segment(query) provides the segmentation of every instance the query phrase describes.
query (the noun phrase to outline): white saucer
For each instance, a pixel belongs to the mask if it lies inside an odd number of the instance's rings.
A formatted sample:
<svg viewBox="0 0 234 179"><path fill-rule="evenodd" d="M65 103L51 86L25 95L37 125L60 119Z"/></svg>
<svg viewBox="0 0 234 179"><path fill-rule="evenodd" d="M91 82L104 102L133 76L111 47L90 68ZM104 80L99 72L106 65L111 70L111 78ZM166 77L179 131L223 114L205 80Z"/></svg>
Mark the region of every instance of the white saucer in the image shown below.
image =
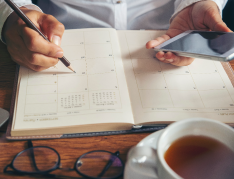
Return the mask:
<svg viewBox="0 0 234 179"><path fill-rule="evenodd" d="M141 164L136 164L133 162L132 161L134 160L129 160L129 157L125 166L124 175L124 179L160 179L156 176L155 171L155 169L151 167L150 167L147 169L141 166ZM145 147L149 149L150 151L148 152L152 152L153 149L157 149L157 143L160 136L164 130L159 130L149 135L140 141L136 146L139 147ZM128 157L135 154L131 154L131 151L134 147L129 151L128 156ZM142 169L142 172L135 172L137 171L141 171Z"/></svg>
<svg viewBox="0 0 234 179"><path fill-rule="evenodd" d="M148 146L154 148L152 149L157 149L157 143L159 138L161 134L164 130L165 129L161 129L161 130L155 132L146 137L139 142L136 146Z"/></svg>

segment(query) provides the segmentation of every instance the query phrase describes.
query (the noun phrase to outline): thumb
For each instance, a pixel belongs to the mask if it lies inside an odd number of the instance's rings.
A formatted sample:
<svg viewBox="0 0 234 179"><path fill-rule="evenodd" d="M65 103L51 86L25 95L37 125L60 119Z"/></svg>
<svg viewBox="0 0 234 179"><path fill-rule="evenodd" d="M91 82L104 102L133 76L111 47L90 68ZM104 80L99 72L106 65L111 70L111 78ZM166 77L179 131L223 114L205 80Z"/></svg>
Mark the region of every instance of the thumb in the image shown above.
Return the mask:
<svg viewBox="0 0 234 179"><path fill-rule="evenodd" d="M51 15L44 14L41 18L40 22L40 28L41 28L43 32L51 42L59 46L60 46L62 37L63 34L65 29L63 24L59 22L56 18Z"/></svg>
<svg viewBox="0 0 234 179"><path fill-rule="evenodd" d="M216 23L217 24L214 24L213 28L211 28L212 31L216 31L227 32L232 32L222 20L221 21Z"/></svg>
<svg viewBox="0 0 234 179"><path fill-rule="evenodd" d="M229 32L232 32L223 21L219 13L216 13L214 18L214 16L212 17L211 15L208 19L207 17L207 24L209 28L213 31Z"/></svg>

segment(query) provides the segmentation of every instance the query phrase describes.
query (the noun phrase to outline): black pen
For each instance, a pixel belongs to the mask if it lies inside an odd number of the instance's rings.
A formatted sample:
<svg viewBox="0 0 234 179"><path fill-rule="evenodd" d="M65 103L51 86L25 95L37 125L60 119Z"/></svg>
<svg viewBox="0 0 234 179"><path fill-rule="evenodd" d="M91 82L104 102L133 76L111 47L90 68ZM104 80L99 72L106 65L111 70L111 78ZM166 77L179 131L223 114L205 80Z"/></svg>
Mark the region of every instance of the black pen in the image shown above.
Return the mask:
<svg viewBox="0 0 234 179"><path fill-rule="evenodd" d="M29 27L39 33L43 38L49 42L50 42L47 38L33 23L20 9L17 5L10 0L5 0L5 1L14 11L27 25ZM75 73L76 73L72 67L71 66L69 61L63 56L63 57L58 59L68 68Z"/></svg>

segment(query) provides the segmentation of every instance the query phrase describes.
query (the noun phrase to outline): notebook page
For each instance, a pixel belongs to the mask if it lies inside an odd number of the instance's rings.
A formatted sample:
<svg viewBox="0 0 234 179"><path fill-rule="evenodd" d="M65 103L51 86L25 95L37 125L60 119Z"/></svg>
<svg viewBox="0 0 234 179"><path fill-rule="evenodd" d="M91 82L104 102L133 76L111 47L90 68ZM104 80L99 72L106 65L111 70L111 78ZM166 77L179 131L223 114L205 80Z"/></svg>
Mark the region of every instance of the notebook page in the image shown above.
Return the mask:
<svg viewBox="0 0 234 179"><path fill-rule="evenodd" d="M234 123L234 89L229 79L220 62L200 59L196 59L190 66L178 67L168 64L163 63L156 59L154 50L147 50L145 47L146 42L163 34L166 31L118 31L119 39L121 47L124 66L135 120L135 124L156 121L175 121L187 118L198 117L202 117L214 119L228 123Z"/></svg>
<svg viewBox="0 0 234 179"><path fill-rule="evenodd" d="M79 30L66 30L63 36L61 47L63 48L65 57L69 60L76 73L72 72L63 65L60 61L56 66L41 72L35 72L23 67L20 68L20 84L18 96L18 101L13 128L16 130L19 129L45 128L77 125L81 124L114 123L133 123L133 119L130 101L123 68L120 50L115 29L81 29Z"/></svg>

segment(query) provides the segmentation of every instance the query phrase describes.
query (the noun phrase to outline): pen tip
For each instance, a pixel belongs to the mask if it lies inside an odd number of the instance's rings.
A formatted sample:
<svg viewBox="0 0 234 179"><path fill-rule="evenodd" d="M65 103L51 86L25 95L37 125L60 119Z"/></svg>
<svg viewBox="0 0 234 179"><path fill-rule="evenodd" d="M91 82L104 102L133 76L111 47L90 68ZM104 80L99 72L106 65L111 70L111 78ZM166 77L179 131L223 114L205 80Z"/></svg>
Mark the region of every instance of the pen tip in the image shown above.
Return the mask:
<svg viewBox="0 0 234 179"><path fill-rule="evenodd" d="M75 71L72 72L77 73Z"/></svg>

